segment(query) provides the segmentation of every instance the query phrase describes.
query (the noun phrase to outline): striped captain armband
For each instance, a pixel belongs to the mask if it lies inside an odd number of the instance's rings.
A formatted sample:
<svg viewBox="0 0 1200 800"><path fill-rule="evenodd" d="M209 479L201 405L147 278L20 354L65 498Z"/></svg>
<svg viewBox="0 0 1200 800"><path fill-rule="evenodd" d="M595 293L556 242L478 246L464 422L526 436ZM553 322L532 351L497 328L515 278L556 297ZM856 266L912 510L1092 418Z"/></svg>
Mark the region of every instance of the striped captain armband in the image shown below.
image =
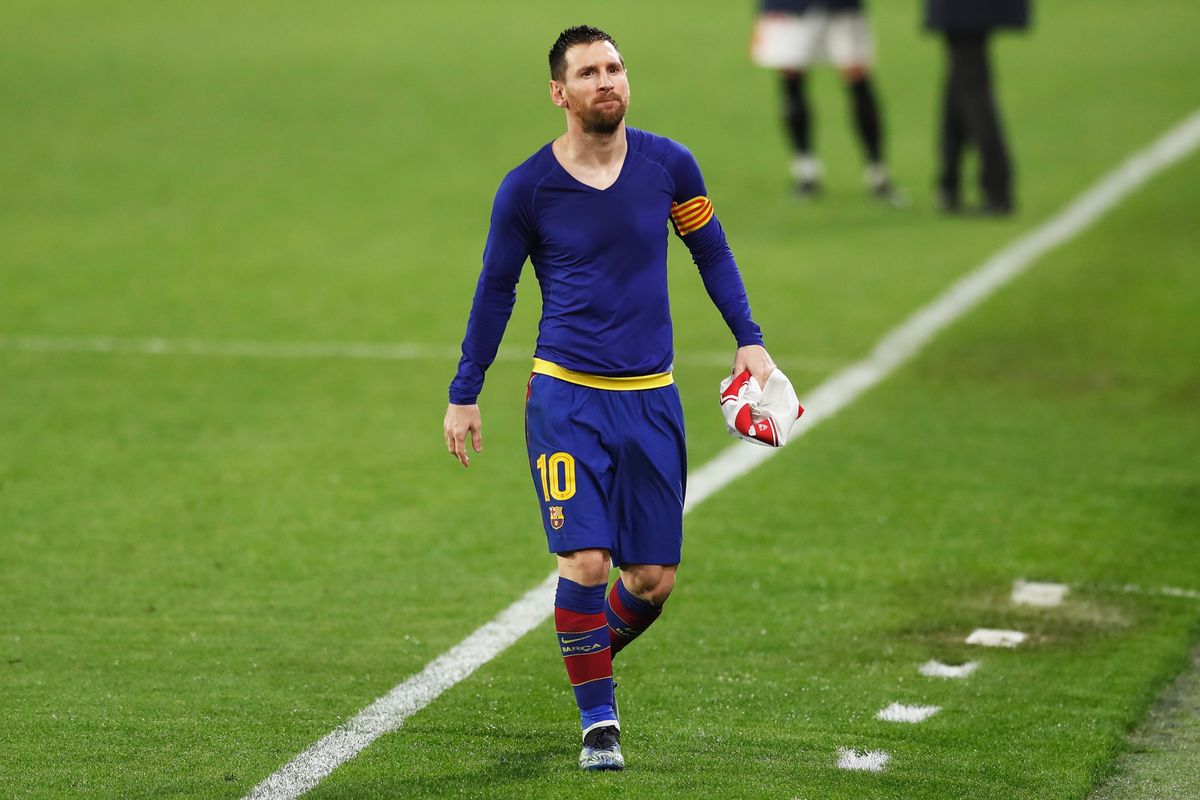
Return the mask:
<svg viewBox="0 0 1200 800"><path fill-rule="evenodd" d="M677 234L681 237L700 229L713 217L714 211L711 201L707 197L699 196L682 203L673 203L671 209L671 219Z"/></svg>

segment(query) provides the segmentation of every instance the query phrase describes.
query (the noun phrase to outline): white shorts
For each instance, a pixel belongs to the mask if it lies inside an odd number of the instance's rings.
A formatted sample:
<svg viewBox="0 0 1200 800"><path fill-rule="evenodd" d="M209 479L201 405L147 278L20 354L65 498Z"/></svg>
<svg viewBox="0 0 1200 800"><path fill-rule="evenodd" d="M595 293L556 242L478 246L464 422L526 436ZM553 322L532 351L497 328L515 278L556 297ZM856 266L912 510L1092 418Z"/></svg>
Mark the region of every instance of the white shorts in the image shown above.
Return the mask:
<svg viewBox="0 0 1200 800"><path fill-rule="evenodd" d="M760 14L756 22L751 45L751 57L758 66L775 69L805 69L814 64L829 63L840 69L872 66L874 54L874 42L868 21L862 11L847 11L833 12L823 9L812 9L800 14L769 12Z"/></svg>

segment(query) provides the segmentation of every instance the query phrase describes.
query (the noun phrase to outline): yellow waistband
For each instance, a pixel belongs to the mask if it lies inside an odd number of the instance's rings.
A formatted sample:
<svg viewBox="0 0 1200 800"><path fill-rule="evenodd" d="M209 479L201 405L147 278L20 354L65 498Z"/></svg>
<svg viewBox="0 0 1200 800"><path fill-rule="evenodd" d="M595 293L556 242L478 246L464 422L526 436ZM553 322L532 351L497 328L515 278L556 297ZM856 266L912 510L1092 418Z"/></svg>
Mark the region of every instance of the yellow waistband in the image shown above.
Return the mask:
<svg viewBox="0 0 1200 800"><path fill-rule="evenodd" d="M534 358L532 372L552 377L575 384L597 389L623 391L659 388L673 384L673 377L671 372L643 376L615 377L602 376L568 370L551 362Z"/></svg>

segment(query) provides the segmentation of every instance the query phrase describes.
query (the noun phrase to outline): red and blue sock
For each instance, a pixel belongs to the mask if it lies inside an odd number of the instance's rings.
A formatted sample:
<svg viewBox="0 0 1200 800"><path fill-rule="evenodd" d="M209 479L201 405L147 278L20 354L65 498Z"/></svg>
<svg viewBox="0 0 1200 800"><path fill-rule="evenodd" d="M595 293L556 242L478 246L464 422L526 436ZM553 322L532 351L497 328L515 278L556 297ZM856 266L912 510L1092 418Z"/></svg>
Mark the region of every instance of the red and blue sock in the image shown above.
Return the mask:
<svg viewBox="0 0 1200 800"><path fill-rule="evenodd" d="M608 595L605 612L611 644L611 652L613 657L625 646L646 630L661 614L662 608L636 596L625 587L622 581L618 578Z"/></svg>
<svg viewBox="0 0 1200 800"><path fill-rule="evenodd" d="M612 661L609 632L605 614L605 585L586 587L560 576L555 601L555 623L559 645L580 712L584 733L602 724L617 725L613 696Z"/></svg>

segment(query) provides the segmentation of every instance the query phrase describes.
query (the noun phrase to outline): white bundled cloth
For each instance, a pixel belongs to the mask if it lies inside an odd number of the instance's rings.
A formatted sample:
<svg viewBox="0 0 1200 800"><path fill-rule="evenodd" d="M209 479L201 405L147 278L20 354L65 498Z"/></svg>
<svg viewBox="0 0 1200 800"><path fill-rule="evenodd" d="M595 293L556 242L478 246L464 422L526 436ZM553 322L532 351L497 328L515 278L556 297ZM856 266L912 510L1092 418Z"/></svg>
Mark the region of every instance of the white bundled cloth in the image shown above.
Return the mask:
<svg viewBox="0 0 1200 800"><path fill-rule="evenodd" d="M747 441L766 446L777 447L785 445L793 426L804 410L787 376L776 367L767 379L765 386L760 387L757 380L747 370L738 375L727 378L720 383L720 406L730 434Z"/></svg>

